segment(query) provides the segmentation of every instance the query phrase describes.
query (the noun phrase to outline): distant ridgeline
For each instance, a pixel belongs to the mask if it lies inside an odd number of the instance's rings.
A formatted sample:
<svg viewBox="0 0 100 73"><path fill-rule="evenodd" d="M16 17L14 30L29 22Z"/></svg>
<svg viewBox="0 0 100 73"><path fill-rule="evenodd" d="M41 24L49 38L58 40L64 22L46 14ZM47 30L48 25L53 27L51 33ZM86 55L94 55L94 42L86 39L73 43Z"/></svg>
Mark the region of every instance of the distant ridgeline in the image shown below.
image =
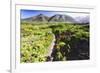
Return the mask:
<svg viewBox="0 0 100 73"><path fill-rule="evenodd" d="M71 23L85 24L89 24L89 17L79 18L74 18L70 16L61 14L56 14L50 17L47 16L43 14L41 14L27 18L21 19L21 22L26 23L40 22L45 22L49 23L56 22ZM77 21L77 19L78 19L78 20Z"/></svg>

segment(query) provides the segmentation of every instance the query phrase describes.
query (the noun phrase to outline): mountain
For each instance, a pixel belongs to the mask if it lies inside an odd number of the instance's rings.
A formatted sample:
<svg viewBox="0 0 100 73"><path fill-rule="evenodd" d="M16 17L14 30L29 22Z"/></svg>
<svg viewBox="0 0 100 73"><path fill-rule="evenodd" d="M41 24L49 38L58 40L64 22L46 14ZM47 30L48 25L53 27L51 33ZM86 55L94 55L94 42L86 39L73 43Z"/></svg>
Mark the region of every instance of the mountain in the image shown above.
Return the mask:
<svg viewBox="0 0 100 73"><path fill-rule="evenodd" d="M89 24L90 20L89 16L84 16L86 17L77 17L75 18L77 22L78 23L82 23Z"/></svg>
<svg viewBox="0 0 100 73"><path fill-rule="evenodd" d="M76 21L74 20L75 19L67 15L57 14L53 16L47 21L52 22L63 22L72 23L76 23Z"/></svg>
<svg viewBox="0 0 100 73"><path fill-rule="evenodd" d="M50 17L44 15L44 14L41 14L27 18L21 20L23 21L30 22L60 22L73 23L89 23L89 18L87 17L78 17L74 18L68 15L58 14L56 14Z"/></svg>
<svg viewBox="0 0 100 73"><path fill-rule="evenodd" d="M46 16L42 14L38 14L40 15L30 17L28 18L22 19L23 21L36 22L47 22L49 18L49 17Z"/></svg>

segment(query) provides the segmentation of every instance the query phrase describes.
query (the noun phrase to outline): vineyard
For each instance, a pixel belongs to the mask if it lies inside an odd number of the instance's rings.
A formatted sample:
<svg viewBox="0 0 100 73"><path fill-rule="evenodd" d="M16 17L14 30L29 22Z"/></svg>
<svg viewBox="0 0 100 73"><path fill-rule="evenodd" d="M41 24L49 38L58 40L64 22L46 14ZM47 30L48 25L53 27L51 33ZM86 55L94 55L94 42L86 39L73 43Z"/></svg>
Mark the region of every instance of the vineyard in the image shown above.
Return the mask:
<svg viewBox="0 0 100 73"><path fill-rule="evenodd" d="M78 60L85 60L89 59L89 25L85 24L81 24L65 23L59 23L61 22L55 23L50 23L44 22L46 23L41 22L37 23L36 22L32 23L28 23L25 22L21 23L21 42L20 40L21 44L21 48L20 50L21 54L20 52L21 57L20 59L21 63L28 63L39 62L56 61L61 61ZM50 49L52 49L52 51L50 54ZM50 45L53 43L54 43L54 45ZM49 47L52 46L52 48ZM49 53L50 55L47 54ZM53 41L54 40L56 41Z"/></svg>

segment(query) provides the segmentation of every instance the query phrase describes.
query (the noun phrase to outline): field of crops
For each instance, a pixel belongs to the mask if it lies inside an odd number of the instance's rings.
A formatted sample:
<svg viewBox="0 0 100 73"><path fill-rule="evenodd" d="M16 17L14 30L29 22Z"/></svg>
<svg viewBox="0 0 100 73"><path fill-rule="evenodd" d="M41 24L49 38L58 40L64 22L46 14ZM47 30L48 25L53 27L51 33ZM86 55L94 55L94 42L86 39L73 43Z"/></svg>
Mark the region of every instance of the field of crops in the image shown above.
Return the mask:
<svg viewBox="0 0 100 73"><path fill-rule="evenodd" d="M81 24L62 23L21 23L21 48L20 50L21 54L20 52L21 57L20 59L21 63L28 63L39 62L56 61L61 61L78 60L85 60L89 59L89 25ZM50 56L48 56L49 51L50 53L50 48L49 48L51 44L53 39L55 39L55 44L53 47L52 52ZM55 35L55 38L54 37Z"/></svg>

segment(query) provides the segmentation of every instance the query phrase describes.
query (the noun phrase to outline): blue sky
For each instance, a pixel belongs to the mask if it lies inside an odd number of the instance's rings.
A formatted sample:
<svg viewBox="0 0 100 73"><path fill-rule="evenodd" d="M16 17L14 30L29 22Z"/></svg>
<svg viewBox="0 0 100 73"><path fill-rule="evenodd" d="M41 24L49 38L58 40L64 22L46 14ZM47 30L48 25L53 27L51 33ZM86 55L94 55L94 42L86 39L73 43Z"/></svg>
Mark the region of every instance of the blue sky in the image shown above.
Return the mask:
<svg viewBox="0 0 100 73"><path fill-rule="evenodd" d="M26 18L38 15L39 14L43 14L47 16L51 16L55 14L55 12L47 11L34 10L21 10L21 16L22 20L24 18Z"/></svg>
<svg viewBox="0 0 100 73"><path fill-rule="evenodd" d="M47 16L52 16L56 14L63 14L71 16L71 17L75 17L82 16L82 17L89 16L89 14L85 13L77 13L65 12L59 12L49 11L37 10L27 10L21 9L20 13L21 11L21 19L27 18L38 15L39 14L43 14Z"/></svg>

